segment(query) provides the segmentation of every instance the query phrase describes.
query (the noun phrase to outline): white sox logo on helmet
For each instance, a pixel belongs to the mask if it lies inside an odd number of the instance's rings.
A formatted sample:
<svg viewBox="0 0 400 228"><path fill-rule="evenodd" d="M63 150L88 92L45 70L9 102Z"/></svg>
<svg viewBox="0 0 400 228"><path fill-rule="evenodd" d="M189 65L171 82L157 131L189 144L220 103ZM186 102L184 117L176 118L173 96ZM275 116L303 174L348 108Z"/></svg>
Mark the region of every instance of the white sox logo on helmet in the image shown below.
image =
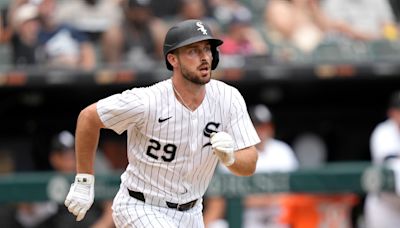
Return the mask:
<svg viewBox="0 0 400 228"><path fill-rule="evenodd" d="M201 23L200 21L196 23L196 26L200 28L196 29L200 31L204 34L202 35L208 35L207 32L207 31L204 26L202 22Z"/></svg>

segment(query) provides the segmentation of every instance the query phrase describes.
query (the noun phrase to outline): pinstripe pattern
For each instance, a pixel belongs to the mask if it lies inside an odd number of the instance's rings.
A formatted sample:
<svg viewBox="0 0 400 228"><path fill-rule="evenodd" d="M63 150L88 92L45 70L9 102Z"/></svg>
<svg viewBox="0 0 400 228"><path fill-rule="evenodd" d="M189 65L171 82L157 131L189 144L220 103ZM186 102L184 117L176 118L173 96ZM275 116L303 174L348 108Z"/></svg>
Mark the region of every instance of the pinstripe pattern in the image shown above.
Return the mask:
<svg viewBox="0 0 400 228"><path fill-rule="evenodd" d="M122 228L125 227L141 227L146 228L150 227L163 228L176 228L180 227L184 228L188 227L193 228L204 228L202 213L202 204L201 200L194 208L183 212L173 209L151 205L150 205L133 198L128 195L126 188L121 188L116 197L115 201L121 202L117 205L113 205L113 216L116 227Z"/></svg>
<svg viewBox="0 0 400 228"><path fill-rule="evenodd" d="M245 102L238 90L220 81L212 80L206 85L206 95L201 105L193 112L185 108L175 97L172 86L172 79L167 79L147 88L134 88L101 100L97 104L97 111L104 125L118 133L127 131L129 165L121 178L122 182L121 189L126 188L145 193L146 204L136 202L125 193L119 193L114 201L113 209L119 213L118 220L121 227L142 213L151 213L147 209L155 206L146 207L145 205L155 205L163 207L163 210L171 210L166 208L165 201L177 203L183 203L202 198L213 175L218 159L211 151L209 133L213 131L224 131L230 134L236 143L236 149L241 149L258 143L259 139L248 115ZM176 219L188 222L192 220L177 214L183 213L172 209L168 214ZM159 220L164 225L164 220L152 215L147 217L154 221ZM196 216L192 222L203 224ZM144 226L151 221L138 220ZM184 222L189 227L196 227L196 224L188 224ZM127 209L134 204L135 210ZM194 208L200 208L199 204Z"/></svg>

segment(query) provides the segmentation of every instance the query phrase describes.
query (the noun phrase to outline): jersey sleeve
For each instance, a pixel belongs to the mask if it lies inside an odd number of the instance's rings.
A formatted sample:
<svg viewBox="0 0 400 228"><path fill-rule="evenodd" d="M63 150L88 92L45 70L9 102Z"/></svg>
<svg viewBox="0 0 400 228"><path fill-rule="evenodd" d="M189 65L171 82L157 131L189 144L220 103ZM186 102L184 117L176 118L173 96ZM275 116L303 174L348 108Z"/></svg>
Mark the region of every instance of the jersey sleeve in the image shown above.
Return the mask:
<svg viewBox="0 0 400 228"><path fill-rule="evenodd" d="M116 133L121 134L130 127L134 126L138 126L143 123L144 110L144 106L140 94L140 89L133 89L131 90L127 90L119 94L116 94L100 100L97 103L97 111L100 118L103 123L106 127L115 131Z"/></svg>
<svg viewBox="0 0 400 228"><path fill-rule="evenodd" d="M260 142L260 140L253 124L249 116L246 105L244 99L240 93L237 89L233 88L232 91L232 98L231 102L232 106L231 106L229 122L226 130L233 138L236 143L236 150L242 149L256 144Z"/></svg>

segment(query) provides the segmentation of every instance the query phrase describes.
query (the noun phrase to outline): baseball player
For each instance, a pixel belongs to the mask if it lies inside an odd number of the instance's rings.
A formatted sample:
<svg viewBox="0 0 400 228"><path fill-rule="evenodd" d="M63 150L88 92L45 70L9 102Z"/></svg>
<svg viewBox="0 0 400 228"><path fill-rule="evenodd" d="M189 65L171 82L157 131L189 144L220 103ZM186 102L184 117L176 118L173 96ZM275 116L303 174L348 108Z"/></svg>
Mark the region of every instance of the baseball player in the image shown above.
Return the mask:
<svg viewBox="0 0 400 228"><path fill-rule="evenodd" d="M94 178L93 162L101 128L109 128L120 134L127 130L128 154L129 164L122 175L120 188L113 202L113 219L117 227L204 227L202 212L202 198L212 177L218 161L224 164L233 173L240 176L248 176L254 173L258 156L254 145L258 143L259 139L247 111L245 102L238 90L222 82L211 79L211 72L218 66L219 56L217 47L224 42L213 37L208 25L199 20L186 20L175 25L167 32L163 47L167 68L172 71L172 77L148 87L134 88L98 101L82 110L77 120L76 139L77 174L64 203L78 221L82 220L94 201Z"/></svg>
<svg viewBox="0 0 400 228"><path fill-rule="evenodd" d="M387 119L377 125L371 133L370 142L370 148L372 161L374 165L386 166L394 170L395 174L399 172L400 158L400 91L396 91L390 96L389 103L387 110ZM366 226L367 228L398 227L400 223L400 191L398 191L398 185L396 184L396 192L392 193L388 192L372 192L368 193L365 202L364 211ZM399 180L396 177L396 182Z"/></svg>

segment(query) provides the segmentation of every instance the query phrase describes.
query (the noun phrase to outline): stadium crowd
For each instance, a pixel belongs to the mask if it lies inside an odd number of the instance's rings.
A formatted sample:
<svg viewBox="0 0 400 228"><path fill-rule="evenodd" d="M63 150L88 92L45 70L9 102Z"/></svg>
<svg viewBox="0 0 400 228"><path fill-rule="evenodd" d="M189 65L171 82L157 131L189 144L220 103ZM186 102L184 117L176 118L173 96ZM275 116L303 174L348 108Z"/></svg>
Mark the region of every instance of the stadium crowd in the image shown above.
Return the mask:
<svg viewBox="0 0 400 228"><path fill-rule="evenodd" d="M399 50L398 2L386 0L378 1L364 0L355 2L351 1L321 0L254 0L250 1L230 0L170 0L168 6L163 5L162 1L140 0L74 0L70 1L56 0L10 0L2 7L1 35L2 63L20 67L34 65L89 70L106 66L126 66L149 69L162 59L162 44L167 28L177 21L189 18L202 19L212 26L217 35L226 41L220 48L221 54L229 56L239 56L255 55L268 56L271 61L308 63L318 61L371 61L385 54L390 55Z"/></svg>

